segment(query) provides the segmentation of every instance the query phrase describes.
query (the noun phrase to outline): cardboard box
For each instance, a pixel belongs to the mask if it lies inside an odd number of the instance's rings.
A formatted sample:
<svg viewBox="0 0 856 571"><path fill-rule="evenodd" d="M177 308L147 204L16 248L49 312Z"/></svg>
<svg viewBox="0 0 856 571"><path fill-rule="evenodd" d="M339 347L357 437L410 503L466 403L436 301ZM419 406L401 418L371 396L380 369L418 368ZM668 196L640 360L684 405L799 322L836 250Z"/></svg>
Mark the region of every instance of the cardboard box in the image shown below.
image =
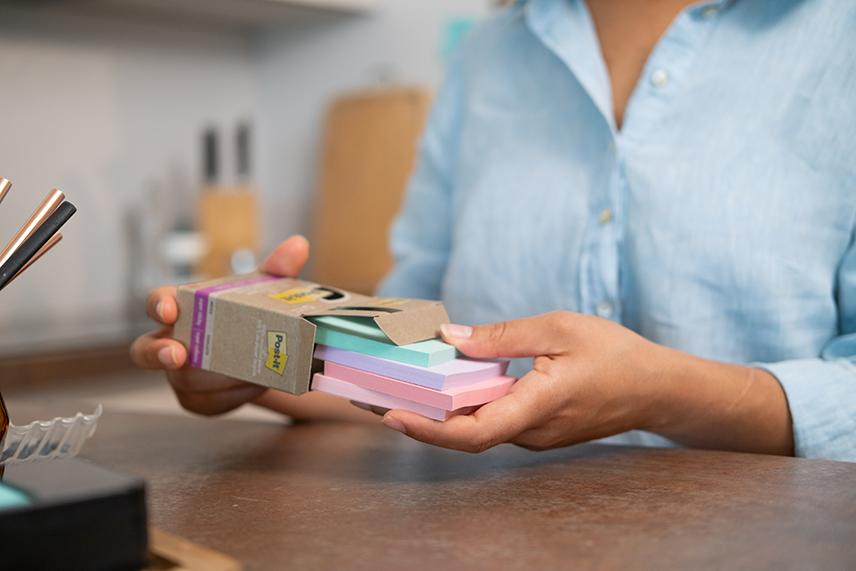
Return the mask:
<svg viewBox="0 0 856 571"><path fill-rule="evenodd" d="M224 278L178 287L179 318L175 328L175 337L187 346L189 365L295 394L301 394L309 390L311 377L316 326L305 318L313 316L336 315L371 319L395 345L404 345L438 337L440 324L448 322L448 316L441 302L398 298L380 298L358 294L301 280L256 274Z"/></svg>

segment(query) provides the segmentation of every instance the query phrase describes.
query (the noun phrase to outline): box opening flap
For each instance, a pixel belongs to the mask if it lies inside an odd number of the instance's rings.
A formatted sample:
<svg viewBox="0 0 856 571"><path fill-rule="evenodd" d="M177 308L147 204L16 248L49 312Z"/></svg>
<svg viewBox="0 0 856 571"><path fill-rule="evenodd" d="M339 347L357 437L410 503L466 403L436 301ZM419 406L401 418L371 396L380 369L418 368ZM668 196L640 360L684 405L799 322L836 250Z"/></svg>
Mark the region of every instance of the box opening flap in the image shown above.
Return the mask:
<svg viewBox="0 0 856 571"><path fill-rule="evenodd" d="M326 316L353 317L371 318L380 330L396 345L405 345L438 337L440 325L448 322L448 315L440 302L423 302L419 305L410 307L406 309L382 306L335 307L325 311L312 311L302 314L303 318Z"/></svg>

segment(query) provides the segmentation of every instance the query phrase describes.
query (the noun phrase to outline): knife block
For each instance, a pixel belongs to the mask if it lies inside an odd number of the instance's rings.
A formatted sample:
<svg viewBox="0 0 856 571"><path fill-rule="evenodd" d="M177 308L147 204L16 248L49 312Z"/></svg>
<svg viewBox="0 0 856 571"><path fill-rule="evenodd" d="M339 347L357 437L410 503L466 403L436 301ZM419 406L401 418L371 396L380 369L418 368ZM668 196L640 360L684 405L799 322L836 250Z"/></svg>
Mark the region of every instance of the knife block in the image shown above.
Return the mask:
<svg viewBox="0 0 856 571"><path fill-rule="evenodd" d="M231 256L238 250L248 250L257 256L260 249L260 224L258 210L259 202L258 193L246 187L232 188L215 187L201 191L198 201L199 230L206 245L206 252L201 258L196 272L205 278L214 278L232 274Z"/></svg>

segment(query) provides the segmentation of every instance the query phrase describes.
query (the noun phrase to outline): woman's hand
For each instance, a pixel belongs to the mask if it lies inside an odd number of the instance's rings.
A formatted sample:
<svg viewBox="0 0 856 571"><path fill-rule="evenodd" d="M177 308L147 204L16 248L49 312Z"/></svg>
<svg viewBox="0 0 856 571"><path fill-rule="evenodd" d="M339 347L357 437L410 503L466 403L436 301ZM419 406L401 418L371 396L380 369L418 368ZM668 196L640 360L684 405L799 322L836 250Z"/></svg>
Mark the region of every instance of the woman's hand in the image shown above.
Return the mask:
<svg viewBox="0 0 856 571"><path fill-rule="evenodd" d="M793 449L789 414L784 394L776 379L762 370L703 360L654 344L619 324L600 318L565 311L473 328L454 324L443 327L443 338L474 359L533 357L533 370L520 379L505 396L478 409L471 415L457 416L440 423L403 410L388 411L383 420L387 426L422 441L459 450L478 452L507 441L532 449L546 449L588 441L635 429L650 430L691 446L787 454Z"/></svg>
<svg viewBox="0 0 856 571"><path fill-rule="evenodd" d="M268 390L264 387L221 375L185 366L187 359L187 349L173 338L173 326L178 317L178 307L175 287L164 287L154 290L148 297L146 307L148 316L162 327L158 330L140 337L131 345L131 357L138 366L151 369L163 369L181 405L187 410L205 415L214 415L227 412L262 396ZM293 236L280 244L260 267L265 272L286 277L296 277L308 259L309 243L302 236Z"/></svg>

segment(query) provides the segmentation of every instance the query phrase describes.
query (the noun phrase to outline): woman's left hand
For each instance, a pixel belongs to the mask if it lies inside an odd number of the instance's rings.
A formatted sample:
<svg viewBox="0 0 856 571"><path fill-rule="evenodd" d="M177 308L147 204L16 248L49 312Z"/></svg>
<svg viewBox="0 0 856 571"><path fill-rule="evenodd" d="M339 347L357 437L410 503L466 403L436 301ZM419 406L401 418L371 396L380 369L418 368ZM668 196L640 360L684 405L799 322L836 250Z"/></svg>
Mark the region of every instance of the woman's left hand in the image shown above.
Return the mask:
<svg viewBox="0 0 856 571"><path fill-rule="evenodd" d="M533 317L474 327L458 325L443 325L443 338L469 357L487 359L533 357L533 369L517 381L506 396L480 407L472 414L455 416L441 423L410 412L395 409L386 413L383 424L421 441L467 452L480 452L506 441L537 451L606 437L634 429L650 430L691 446L784 454L792 453L793 446L789 413L783 392L775 377L760 369L705 360L656 344L614 322L588 315L559 311Z"/></svg>

